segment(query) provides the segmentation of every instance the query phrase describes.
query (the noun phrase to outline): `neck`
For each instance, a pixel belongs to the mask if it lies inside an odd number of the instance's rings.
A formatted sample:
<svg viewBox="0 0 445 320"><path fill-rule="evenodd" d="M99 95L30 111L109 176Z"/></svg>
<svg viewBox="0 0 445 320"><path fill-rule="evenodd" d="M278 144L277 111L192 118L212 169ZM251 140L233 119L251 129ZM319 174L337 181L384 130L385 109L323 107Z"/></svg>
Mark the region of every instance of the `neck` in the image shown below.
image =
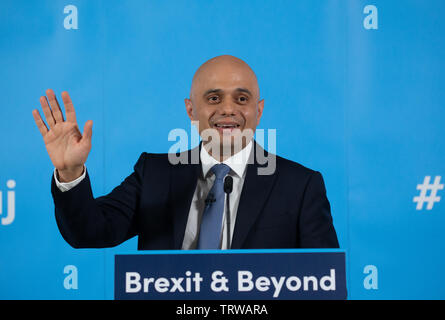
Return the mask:
<svg viewBox="0 0 445 320"><path fill-rule="evenodd" d="M232 144L228 145L223 145L215 146L210 143L202 144L205 149L209 154L211 156L215 159L220 162L222 162L233 156L243 150L247 145L248 144L244 142L240 145L236 145Z"/></svg>

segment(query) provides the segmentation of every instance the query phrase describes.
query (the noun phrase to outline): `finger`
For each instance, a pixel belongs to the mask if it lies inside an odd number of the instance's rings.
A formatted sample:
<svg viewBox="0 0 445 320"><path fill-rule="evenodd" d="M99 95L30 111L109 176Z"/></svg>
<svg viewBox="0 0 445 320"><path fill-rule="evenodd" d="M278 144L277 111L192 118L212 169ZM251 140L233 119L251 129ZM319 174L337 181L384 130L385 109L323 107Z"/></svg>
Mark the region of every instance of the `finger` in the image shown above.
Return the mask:
<svg viewBox="0 0 445 320"><path fill-rule="evenodd" d="M53 90L51 89L47 89L46 92L54 118L56 122L62 122L64 121L62 112L59 105L55 94Z"/></svg>
<svg viewBox="0 0 445 320"><path fill-rule="evenodd" d="M55 124L55 120L53 116L52 112L47 101L46 96L42 96L41 98L40 96L40 101L44 115L45 115L46 122L48 123L50 130Z"/></svg>
<svg viewBox="0 0 445 320"><path fill-rule="evenodd" d="M83 133L82 137L82 141L86 141L90 142L92 137L92 130L93 122L92 120L88 120L85 124Z"/></svg>
<svg viewBox="0 0 445 320"><path fill-rule="evenodd" d="M62 91L62 98L65 108L65 112L67 121L70 122L77 123L75 110L73 104L69 95L68 92L64 91L63 93Z"/></svg>
<svg viewBox="0 0 445 320"><path fill-rule="evenodd" d="M36 109L35 109L32 111L33 117L38 128L43 137L45 136L48 131L48 130L40 115L38 110Z"/></svg>

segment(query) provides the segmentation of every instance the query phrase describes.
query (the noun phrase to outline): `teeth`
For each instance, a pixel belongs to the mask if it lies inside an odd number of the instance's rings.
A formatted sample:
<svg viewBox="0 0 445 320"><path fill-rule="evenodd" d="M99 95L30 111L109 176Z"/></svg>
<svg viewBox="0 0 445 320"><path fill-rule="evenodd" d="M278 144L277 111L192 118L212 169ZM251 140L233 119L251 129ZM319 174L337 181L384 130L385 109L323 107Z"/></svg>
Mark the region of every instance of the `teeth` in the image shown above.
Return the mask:
<svg viewBox="0 0 445 320"><path fill-rule="evenodd" d="M238 126L239 125L227 125L215 124L216 127L225 128L234 128Z"/></svg>

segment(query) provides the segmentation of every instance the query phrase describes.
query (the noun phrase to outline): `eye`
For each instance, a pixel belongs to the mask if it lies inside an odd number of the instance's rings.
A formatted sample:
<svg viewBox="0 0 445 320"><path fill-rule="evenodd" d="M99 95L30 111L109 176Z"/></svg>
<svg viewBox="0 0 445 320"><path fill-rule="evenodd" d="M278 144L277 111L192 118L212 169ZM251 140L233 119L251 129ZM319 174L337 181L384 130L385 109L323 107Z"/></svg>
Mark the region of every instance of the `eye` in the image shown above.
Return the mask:
<svg viewBox="0 0 445 320"><path fill-rule="evenodd" d="M248 99L246 96L239 96L238 99L239 102L242 103L247 103Z"/></svg>
<svg viewBox="0 0 445 320"><path fill-rule="evenodd" d="M218 103L220 100L219 96L215 95L211 95L213 96L208 97L208 101L211 103Z"/></svg>

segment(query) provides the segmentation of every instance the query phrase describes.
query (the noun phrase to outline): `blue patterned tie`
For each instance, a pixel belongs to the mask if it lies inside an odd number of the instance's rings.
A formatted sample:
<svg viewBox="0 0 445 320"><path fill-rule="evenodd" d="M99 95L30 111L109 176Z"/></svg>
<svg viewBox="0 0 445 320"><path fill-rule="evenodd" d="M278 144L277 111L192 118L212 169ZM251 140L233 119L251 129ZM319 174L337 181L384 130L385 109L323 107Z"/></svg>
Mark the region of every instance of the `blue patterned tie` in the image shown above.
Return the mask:
<svg viewBox="0 0 445 320"><path fill-rule="evenodd" d="M220 245L220 239L221 235L224 204L225 195L223 186L225 176L230 172L230 167L224 164L218 164L213 166L210 170L215 174L216 178L214 183L206 199L206 205L203 213L197 249L218 249Z"/></svg>

